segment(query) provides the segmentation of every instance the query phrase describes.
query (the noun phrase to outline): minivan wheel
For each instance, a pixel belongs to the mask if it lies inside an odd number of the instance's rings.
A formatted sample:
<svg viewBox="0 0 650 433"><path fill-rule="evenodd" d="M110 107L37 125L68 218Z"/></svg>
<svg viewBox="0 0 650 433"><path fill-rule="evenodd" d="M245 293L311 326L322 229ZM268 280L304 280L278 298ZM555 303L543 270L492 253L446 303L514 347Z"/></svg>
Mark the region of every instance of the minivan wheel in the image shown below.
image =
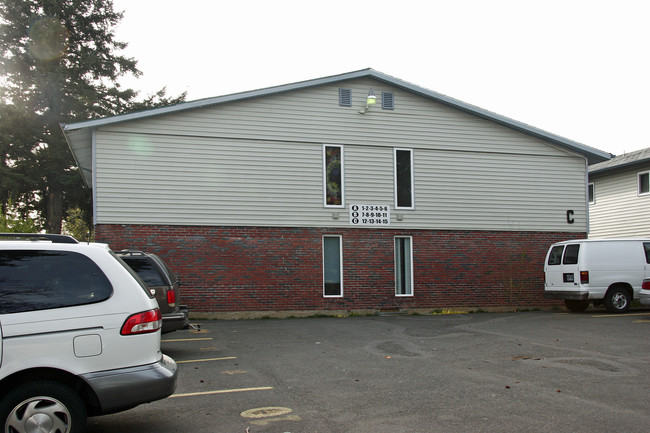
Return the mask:
<svg viewBox="0 0 650 433"><path fill-rule="evenodd" d="M36 381L17 387L8 393L0 403L0 421L3 427L2 433L72 433L85 431L86 413L84 404L78 395L65 385L50 381Z"/></svg>
<svg viewBox="0 0 650 433"><path fill-rule="evenodd" d="M611 313L623 313L629 310L631 302L631 298L628 291L621 287L616 286L609 289L604 299L604 302L606 310Z"/></svg>
<svg viewBox="0 0 650 433"><path fill-rule="evenodd" d="M566 308L573 312L584 312L589 306L590 302L587 300L570 300L566 299L564 300Z"/></svg>

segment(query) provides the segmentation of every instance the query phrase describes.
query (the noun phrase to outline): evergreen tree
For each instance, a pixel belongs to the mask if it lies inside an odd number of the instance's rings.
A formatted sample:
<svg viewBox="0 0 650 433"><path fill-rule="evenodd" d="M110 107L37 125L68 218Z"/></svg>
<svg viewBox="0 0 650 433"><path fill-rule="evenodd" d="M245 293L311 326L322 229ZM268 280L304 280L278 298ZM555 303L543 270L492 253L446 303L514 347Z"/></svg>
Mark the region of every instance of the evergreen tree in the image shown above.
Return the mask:
<svg viewBox="0 0 650 433"><path fill-rule="evenodd" d="M123 16L114 10L112 0L12 0L0 3L0 190L4 212L10 202L19 208L21 215L43 220L46 232L60 233L62 221L68 209L80 207L87 216L90 208L90 194L83 186L81 176L74 167L74 160L60 128L60 123L68 123L184 101L185 94L172 98L166 98L164 89L143 101L136 101L137 93L134 89L122 89L117 80L125 74L140 75L136 60L117 54L128 45L115 39L114 29Z"/></svg>

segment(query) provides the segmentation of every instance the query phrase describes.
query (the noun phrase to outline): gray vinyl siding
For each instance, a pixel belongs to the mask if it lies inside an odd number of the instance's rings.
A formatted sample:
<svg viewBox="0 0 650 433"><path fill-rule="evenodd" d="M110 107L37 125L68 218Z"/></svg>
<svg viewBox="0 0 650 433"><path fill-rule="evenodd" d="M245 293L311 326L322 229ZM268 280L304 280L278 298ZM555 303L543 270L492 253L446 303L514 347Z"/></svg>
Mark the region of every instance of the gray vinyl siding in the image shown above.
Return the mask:
<svg viewBox="0 0 650 433"><path fill-rule="evenodd" d="M348 211L350 203L389 204L392 217L390 228L435 229L587 231L585 158L499 125L369 78L274 95L101 127L96 134L96 222L100 224L142 224L348 227ZM345 156L345 209L323 208L322 145L343 145ZM394 211L393 147L414 150L415 210ZM396 110L381 110L380 101L364 115L358 113L371 86L377 95L393 91ZM352 107L340 107L338 99L339 87L352 89ZM576 224L566 224L567 209L574 209Z"/></svg>
<svg viewBox="0 0 650 433"><path fill-rule="evenodd" d="M595 203L589 206L590 214L590 238L645 237L650 236L650 195L638 196L638 181L637 174L650 168L643 169L636 169L603 176L598 176L591 180L594 184L595 190Z"/></svg>

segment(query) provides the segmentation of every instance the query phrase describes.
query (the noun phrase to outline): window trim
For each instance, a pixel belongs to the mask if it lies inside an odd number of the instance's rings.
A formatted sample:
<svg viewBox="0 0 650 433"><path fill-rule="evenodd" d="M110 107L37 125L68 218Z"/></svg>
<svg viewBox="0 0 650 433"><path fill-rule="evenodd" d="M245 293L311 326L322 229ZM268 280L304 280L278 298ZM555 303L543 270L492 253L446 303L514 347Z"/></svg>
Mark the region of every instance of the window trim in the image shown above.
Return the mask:
<svg viewBox="0 0 650 433"><path fill-rule="evenodd" d="M643 196L650 195L650 171L644 171L646 172L641 172L637 173L637 195L639 196ZM641 177L643 176L647 176L648 178L648 182L649 186L648 191L643 192L642 190L641 192Z"/></svg>
<svg viewBox="0 0 650 433"><path fill-rule="evenodd" d="M410 236L394 236L394 258L395 280L395 297L414 297L414 282L413 259L413 237L409 235ZM408 261L409 277L407 282L408 286L406 286L410 289L408 293L398 293L398 283L399 279L398 270L398 239L408 239L409 241Z"/></svg>
<svg viewBox="0 0 650 433"><path fill-rule="evenodd" d="M394 159L393 163L394 191L394 205L396 210L415 210L415 202L414 179L415 175L414 170L414 153L413 149L403 148L393 148ZM407 207L398 205L398 193L399 195L398 186L398 172L397 155L399 151L405 151L409 152L410 160L410 196L411 206Z"/></svg>
<svg viewBox="0 0 650 433"><path fill-rule="evenodd" d="M595 183L593 182L589 182L587 186L587 192L588 204L596 204L596 198ZM589 200L589 191L591 188L591 200Z"/></svg>
<svg viewBox="0 0 650 433"><path fill-rule="evenodd" d="M345 208L345 168L344 145L333 145L323 144L322 151L322 161L323 183L323 206L326 208ZM327 148L340 148L341 166L340 170L341 172L341 205L327 204Z"/></svg>
<svg viewBox="0 0 650 433"><path fill-rule="evenodd" d="M323 298L342 298L344 291L343 268L343 256L342 235L323 235L322 240L322 255L323 277ZM339 247L339 275L340 293L336 295L330 295L326 294L326 272L325 265L326 267L325 252L325 238L334 238L338 239Z"/></svg>

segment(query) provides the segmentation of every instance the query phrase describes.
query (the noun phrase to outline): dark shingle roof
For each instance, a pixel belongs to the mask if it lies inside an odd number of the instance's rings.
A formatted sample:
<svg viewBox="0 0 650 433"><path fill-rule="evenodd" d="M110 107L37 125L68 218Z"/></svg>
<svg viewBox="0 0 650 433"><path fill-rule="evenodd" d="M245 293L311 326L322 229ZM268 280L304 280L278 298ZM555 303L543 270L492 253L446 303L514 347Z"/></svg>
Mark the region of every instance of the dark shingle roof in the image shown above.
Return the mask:
<svg viewBox="0 0 650 433"><path fill-rule="evenodd" d="M589 167L589 174L593 174L611 170L618 169L637 164L648 162L650 162L650 148L644 149L617 156L609 160L591 165Z"/></svg>

